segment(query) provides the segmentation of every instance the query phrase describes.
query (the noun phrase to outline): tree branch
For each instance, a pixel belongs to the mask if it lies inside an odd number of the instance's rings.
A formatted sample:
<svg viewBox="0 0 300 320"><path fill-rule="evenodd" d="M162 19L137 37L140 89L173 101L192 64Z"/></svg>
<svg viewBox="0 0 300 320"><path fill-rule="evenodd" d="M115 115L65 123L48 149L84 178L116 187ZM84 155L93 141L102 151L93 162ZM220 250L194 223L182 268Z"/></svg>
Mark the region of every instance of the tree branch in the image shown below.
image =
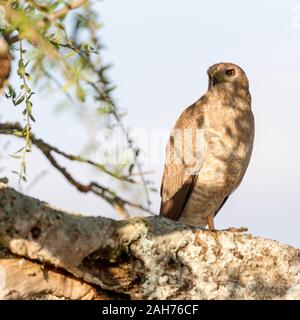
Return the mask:
<svg viewBox="0 0 300 320"><path fill-rule="evenodd" d="M62 8L48 15L45 19L40 21L37 25L37 29L42 29L45 25L46 21L52 22L56 20L65 16L70 11L78 8L82 6L89 1L87 0L74 0L69 4ZM21 40L21 39L20 35L16 35L11 37L7 42L11 45Z"/></svg>
<svg viewBox="0 0 300 320"><path fill-rule="evenodd" d="M76 278L63 270L55 268L49 265L44 265L40 263L31 261L11 253L8 249L0 247L0 266L2 269L7 271L5 275L5 289L0 290L0 300L31 299L45 299L49 300L58 299L83 300L95 300L118 299L124 299L125 296L118 295L103 291L96 287Z"/></svg>
<svg viewBox="0 0 300 320"><path fill-rule="evenodd" d="M193 228L159 217L138 218L125 221L119 221L98 217L85 217L57 210L45 203L23 195L1 183L0 188L0 243L18 255L63 269L77 277L104 290L128 294L132 298L159 299L300 299L300 251L289 246L280 244L275 241L251 236L247 234L225 231L214 232Z"/></svg>
<svg viewBox="0 0 300 320"><path fill-rule="evenodd" d="M85 158L68 154L49 144L31 134L30 138L33 145L35 145L45 156L54 168L58 170L67 180L70 183L79 191L85 193L91 192L102 198L115 208L120 215L124 218L130 218L124 206L128 206L139 209L148 213L155 214L148 209L139 204L127 200L117 196L115 192L106 187L103 186L96 182L91 182L87 185L83 184L73 177L64 167L59 164L52 154L55 153L60 155L70 160L89 164L118 179L128 182L134 182L133 180L123 176L119 176L109 171L102 165ZM12 135L19 138L23 138L23 134L20 134L23 130L19 123L0 123L0 134Z"/></svg>
<svg viewBox="0 0 300 320"><path fill-rule="evenodd" d="M89 1L87 0L73 0L71 3L67 4L66 5L66 6L52 13L48 16L48 20L52 22L53 21L65 16L69 11L76 9L82 6Z"/></svg>

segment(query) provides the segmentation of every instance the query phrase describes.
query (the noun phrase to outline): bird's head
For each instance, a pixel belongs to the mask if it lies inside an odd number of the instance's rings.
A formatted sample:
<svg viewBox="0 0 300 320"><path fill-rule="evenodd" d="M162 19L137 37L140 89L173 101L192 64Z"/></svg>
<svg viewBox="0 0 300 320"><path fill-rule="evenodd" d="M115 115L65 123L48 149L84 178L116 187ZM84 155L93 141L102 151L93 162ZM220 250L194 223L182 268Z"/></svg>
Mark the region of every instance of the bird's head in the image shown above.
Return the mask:
<svg viewBox="0 0 300 320"><path fill-rule="evenodd" d="M221 63L211 66L207 71L209 79L209 89L227 86L230 86L234 88L248 90L249 88L249 84L248 79L245 73L242 68L241 68L235 64L231 63Z"/></svg>

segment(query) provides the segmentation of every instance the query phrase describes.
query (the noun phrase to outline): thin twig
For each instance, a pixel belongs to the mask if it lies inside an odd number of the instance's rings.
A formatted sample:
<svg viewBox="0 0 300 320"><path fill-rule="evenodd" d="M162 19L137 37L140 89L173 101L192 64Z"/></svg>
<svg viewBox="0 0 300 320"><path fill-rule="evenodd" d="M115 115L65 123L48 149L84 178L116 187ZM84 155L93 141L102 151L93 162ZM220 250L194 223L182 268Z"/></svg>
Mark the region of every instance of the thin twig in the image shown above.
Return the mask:
<svg viewBox="0 0 300 320"><path fill-rule="evenodd" d="M136 152L136 150L131 139L130 139L129 135L117 112L116 108L112 101L108 98L106 94L92 82L88 82L89 86L90 84L102 98L104 101L108 102L111 107L112 107L110 111L119 125L121 129L127 140L128 146L133 152ZM148 207L149 209L151 204L149 192L146 181L142 172L142 167L139 161L136 161L136 165L138 170L138 175L140 176L144 190Z"/></svg>
<svg viewBox="0 0 300 320"><path fill-rule="evenodd" d="M64 16L70 11L78 8L82 6L89 1L87 0L73 0L70 4L66 4L66 6L52 13L48 16L48 20L52 21L51 22Z"/></svg>
<svg viewBox="0 0 300 320"><path fill-rule="evenodd" d="M64 7L50 14L43 19L38 22L36 27L39 29L43 28L45 26L46 22L52 22L58 19L63 17L70 11L78 8L82 6L89 1L87 0L75 0L68 4ZM21 39L20 35L16 35L12 37L8 41L10 45L15 43L21 40Z"/></svg>
<svg viewBox="0 0 300 320"><path fill-rule="evenodd" d="M46 157L52 165L55 168L79 191L85 193L91 192L101 197L105 200L112 206L117 209L120 214L120 212L126 217L130 217L125 208L126 205L130 207L136 208L148 213L154 215L155 213L141 205L124 199L116 195L116 193L108 188L101 185L96 182L91 182L87 185L83 184L74 178L65 168L60 165L51 153L53 152L63 156L67 159L82 162L77 157L70 155L46 143L42 140L36 138L32 133L31 138L32 144L42 151L42 152ZM12 135L20 138L24 138L18 134L16 134L23 130L19 123L0 123L0 134ZM94 161L89 161L85 162L91 165L95 165Z"/></svg>

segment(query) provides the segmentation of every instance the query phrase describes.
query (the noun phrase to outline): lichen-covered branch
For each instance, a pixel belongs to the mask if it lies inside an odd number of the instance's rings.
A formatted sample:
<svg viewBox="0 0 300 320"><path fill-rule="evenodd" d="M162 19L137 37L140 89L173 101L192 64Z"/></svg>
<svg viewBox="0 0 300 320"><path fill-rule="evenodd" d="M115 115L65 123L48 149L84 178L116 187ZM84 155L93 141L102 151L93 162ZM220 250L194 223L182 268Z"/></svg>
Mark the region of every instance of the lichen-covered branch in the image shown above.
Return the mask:
<svg viewBox="0 0 300 320"><path fill-rule="evenodd" d="M138 218L122 221L117 221L100 217L86 217L76 214L66 213L38 200L23 195L1 183L0 188L0 243L17 255L65 270L79 279L105 290L127 294L132 298L159 299L300 299L300 251L289 246L280 244L275 241L257 237L248 234L226 231L212 232L188 227L160 217Z"/></svg>
<svg viewBox="0 0 300 320"><path fill-rule="evenodd" d="M23 299L42 299L53 300L59 299L82 300L95 300L118 299L124 299L124 296L120 296L103 291L83 281L78 279L64 271L65 270L56 269L48 265L44 265L40 263L31 261L18 256L11 253L8 249L0 247L0 268L5 271L5 283L0 290L0 300Z"/></svg>

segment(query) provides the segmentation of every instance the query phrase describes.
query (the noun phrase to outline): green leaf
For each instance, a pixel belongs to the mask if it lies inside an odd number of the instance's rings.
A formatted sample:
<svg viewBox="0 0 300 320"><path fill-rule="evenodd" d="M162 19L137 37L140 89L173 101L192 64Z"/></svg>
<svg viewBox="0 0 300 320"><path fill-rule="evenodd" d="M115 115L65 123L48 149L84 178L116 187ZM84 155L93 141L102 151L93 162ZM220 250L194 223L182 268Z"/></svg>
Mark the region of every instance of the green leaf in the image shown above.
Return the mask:
<svg viewBox="0 0 300 320"><path fill-rule="evenodd" d="M97 113L100 114L108 114L110 110L105 106L103 106L98 108L97 109Z"/></svg>
<svg viewBox="0 0 300 320"><path fill-rule="evenodd" d="M17 100L14 104L17 105L21 104L24 100L25 98L25 96L23 96Z"/></svg>
<svg viewBox="0 0 300 320"><path fill-rule="evenodd" d="M32 148L32 142L30 138L28 141L28 146L27 144L28 149L25 151L30 152L31 152Z"/></svg>
<svg viewBox="0 0 300 320"><path fill-rule="evenodd" d="M36 122L36 121L32 114L29 114L30 119L34 122Z"/></svg>
<svg viewBox="0 0 300 320"><path fill-rule="evenodd" d="M129 169L128 170L130 175L131 175L133 170L135 166L135 165L133 162L129 167Z"/></svg>
<svg viewBox="0 0 300 320"><path fill-rule="evenodd" d="M25 67L23 61L24 60L19 60L18 64L18 68L17 72L20 77L24 76L25 72Z"/></svg>
<svg viewBox="0 0 300 320"><path fill-rule="evenodd" d="M17 159L21 159L23 157L20 155L10 155L11 158Z"/></svg>
<svg viewBox="0 0 300 320"><path fill-rule="evenodd" d="M28 94L28 99L30 99L33 94L34 96L35 92L31 91L33 92L30 92L29 96Z"/></svg>
<svg viewBox="0 0 300 320"><path fill-rule="evenodd" d="M117 89L116 88L115 84L114 86L108 87L105 89L105 92L108 96L113 90Z"/></svg>
<svg viewBox="0 0 300 320"><path fill-rule="evenodd" d="M14 135L19 137L23 137L24 135L23 131L17 131L13 133Z"/></svg>
<svg viewBox="0 0 300 320"><path fill-rule="evenodd" d="M86 101L85 100L85 93L81 86L78 84L77 83L76 90L76 97L82 102Z"/></svg>
<svg viewBox="0 0 300 320"><path fill-rule="evenodd" d="M32 112L32 104L27 98L26 103L26 108L29 114L30 116Z"/></svg>

